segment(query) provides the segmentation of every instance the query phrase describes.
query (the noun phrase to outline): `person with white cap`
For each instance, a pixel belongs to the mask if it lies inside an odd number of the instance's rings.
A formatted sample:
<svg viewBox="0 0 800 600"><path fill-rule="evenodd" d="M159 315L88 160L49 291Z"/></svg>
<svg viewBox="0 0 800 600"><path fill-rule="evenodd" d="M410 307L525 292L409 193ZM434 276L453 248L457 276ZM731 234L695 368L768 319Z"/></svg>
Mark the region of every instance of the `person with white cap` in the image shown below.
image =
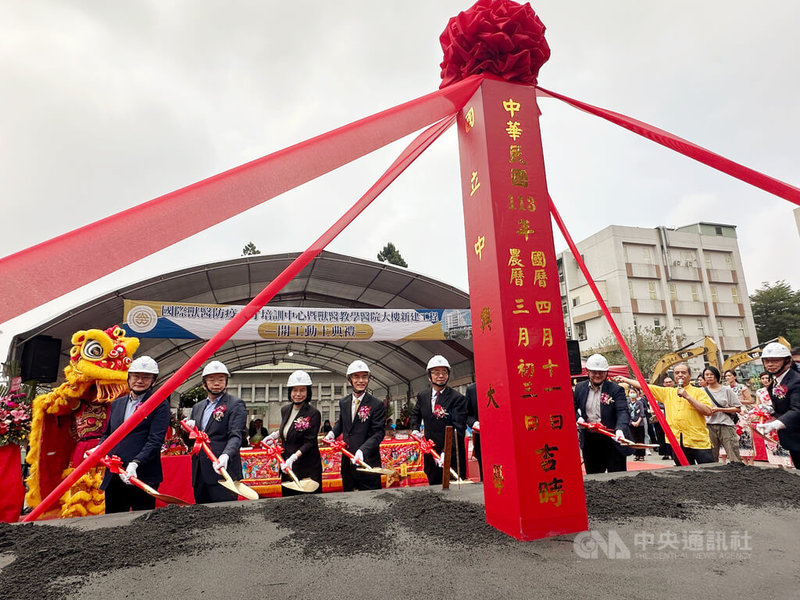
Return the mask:
<svg viewBox="0 0 800 600"><path fill-rule="evenodd" d="M385 408L382 402L367 392L370 379L370 369L363 360L355 360L347 367L346 376L353 392L341 399L339 416L332 430L324 437L328 441L332 441L341 435L347 450L355 455L354 461L342 456L341 471L343 491L381 489L381 475L357 471L356 460L362 460L372 467L381 467L380 444L385 434Z"/></svg>
<svg viewBox="0 0 800 600"><path fill-rule="evenodd" d="M281 481L293 481L287 470L291 469L299 479L309 478L320 484L316 493L322 493L322 465L317 436L321 423L321 413L309 403L312 399L312 379L306 371L296 370L290 374L286 384L290 403L281 407L281 424L279 430L267 436L267 440L280 440L283 447L284 463L281 467ZM282 486L282 496L301 495L303 492L294 491Z"/></svg>
<svg viewBox="0 0 800 600"><path fill-rule="evenodd" d="M218 460L213 464L203 451L192 456L192 481L196 503L210 503L237 500L237 495L219 484L221 468L225 468L233 480L240 480L242 476L240 449L245 433L247 414L244 401L226 392L230 375L226 366L222 362L214 360L208 363L202 371L202 385L208 394L206 399L198 402L193 406L188 424L208 434L210 448Z"/></svg>
<svg viewBox="0 0 800 600"><path fill-rule="evenodd" d="M767 389L772 403L775 419L766 423L757 425L758 431L765 435L776 430L781 446L788 451L796 468L800 468L800 373L793 365L790 349L778 342L768 343L760 355L765 371L772 376L772 380Z"/></svg>
<svg viewBox="0 0 800 600"><path fill-rule="evenodd" d="M463 395L448 386L451 368L446 358L440 355L435 355L428 361L426 369L431 387L417 393L417 401L410 415L410 425L412 429L412 435L420 435L420 429L424 424L424 436L435 443L434 449L441 456L438 462L427 452L424 457L424 469L430 485L441 485L443 476L442 462L445 442L446 426L452 426L454 431L453 447L455 451L451 460L451 467L462 479L466 479L466 459L465 441L467 413L467 401Z"/></svg>
<svg viewBox="0 0 800 600"><path fill-rule="evenodd" d="M608 379L609 364L606 358L599 354L593 354L586 361L588 379L577 384L573 391L573 401L578 423L598 423L615 432L616 440L589 429L582 431L582 450L586 474L627 471L627 456L631 454L631 450L619 444L618 440L623 437L630 438L630 413L624 388Z"/></svg>
<svg viewBox="0 0 800 600"><path fill-rule="evenodd" d="M151 510L155 508L155 498L137 487L130 484L130 476L136 477L157 490L162 480L161 449L170 420L169 402L165 399L112 449L108 456L119 456L126 470L117 477L107 468L101 487L105 492L105 510L106 514L136 510ZM154 385L160 371L155 360L148 356L142 356L131 361L127 377L130 393L113 400L105 430L99 441L102 442L121 426L154 392Z"/></svg>

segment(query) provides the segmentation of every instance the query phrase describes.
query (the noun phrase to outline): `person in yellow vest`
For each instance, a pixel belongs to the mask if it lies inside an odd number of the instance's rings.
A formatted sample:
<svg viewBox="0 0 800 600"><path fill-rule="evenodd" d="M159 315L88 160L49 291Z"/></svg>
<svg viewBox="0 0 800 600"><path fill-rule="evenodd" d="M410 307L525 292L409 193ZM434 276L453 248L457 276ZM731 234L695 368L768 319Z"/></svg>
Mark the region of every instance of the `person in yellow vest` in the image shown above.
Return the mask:
<svg viewBox="0 0 800 600"><path fill-rule="evenodd" d="M663 387L655 385L648 385L656 401L663 403L667 421L690 464L698 464L714 462L706 420L712 413L713 404L705 390L691 385L690 369L687 363L679 363L673 367L673 377L676 383L676 387ZM614 378L617 383L625 383L640 390L640 384L634 379L618 376ZM680 464L673 451L673 458L676 465Z"/></svg>

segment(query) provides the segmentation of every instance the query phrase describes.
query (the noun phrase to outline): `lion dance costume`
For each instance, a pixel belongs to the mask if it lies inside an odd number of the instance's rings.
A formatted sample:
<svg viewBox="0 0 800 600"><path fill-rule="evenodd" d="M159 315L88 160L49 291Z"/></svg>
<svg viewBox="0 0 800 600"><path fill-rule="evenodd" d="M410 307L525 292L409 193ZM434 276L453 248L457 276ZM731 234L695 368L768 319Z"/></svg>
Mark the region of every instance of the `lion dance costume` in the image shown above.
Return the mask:
<svg viewBox="0 0 800 600"><path fill-rule="evenodd" d="M26 481L28 488L26 500L30 507L36 506L81 462L86 451L98 445L98 440L104 431L111 402L118 397L128 393L127 372L132 356L139 346L139 338L128 338L124 329L114 326L104 331L96 329L76 332L72 337L69 363L64 370L66 381L55 389L34 399L32 425L29 440L30 448L26 459L30 466L30 475ZM104 493L98 488L103 478L103 468L92 468L63 495L58 506L45 514L49 517L69 517L104 513Z"/></svg>

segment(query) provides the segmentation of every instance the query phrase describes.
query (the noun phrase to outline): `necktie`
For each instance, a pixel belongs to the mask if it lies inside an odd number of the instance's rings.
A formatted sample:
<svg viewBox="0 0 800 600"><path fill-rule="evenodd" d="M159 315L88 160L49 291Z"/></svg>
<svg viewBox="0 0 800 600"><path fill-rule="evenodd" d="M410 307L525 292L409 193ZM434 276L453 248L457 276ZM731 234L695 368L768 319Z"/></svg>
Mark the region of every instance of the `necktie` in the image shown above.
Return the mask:
<svg viewBox="0 0 800 600"><path fill-rule="evenodd" d="M432 393L432 401L431 410L433 411L438 401L438 392L434 390Z"/></svg>
<svg viewBox="0 0 800 600"><path fill-rule="evenodd" d="M352 409L352 414L351 418L354 422L357 412L358 408L360 401L361 400L353 396Z"/></svg>

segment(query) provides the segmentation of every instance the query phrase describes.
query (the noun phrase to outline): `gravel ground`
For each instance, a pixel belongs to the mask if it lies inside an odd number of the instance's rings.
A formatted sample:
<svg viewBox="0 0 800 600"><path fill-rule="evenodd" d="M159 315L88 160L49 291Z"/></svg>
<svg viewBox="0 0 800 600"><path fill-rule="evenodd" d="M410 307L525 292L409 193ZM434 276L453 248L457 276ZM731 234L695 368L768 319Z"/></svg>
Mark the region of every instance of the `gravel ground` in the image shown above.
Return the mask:
<svg viewBox="0 0 800 600"><path fill-rule="evenodd" d="M481 485L466 486L446 492L424 488L270 499L214 506L174 507L133 515L114 515L36 524L0 525L0 598L9 600L90 598L253 597L279 595L284 598L344 597L367 598L420 595L452 599L469 593L484 599L518 597L576 598L590 594L600 598L673 598L703 591L703 598L727 598L733 591L765 597L796 597L800 576L795 560L800 529L800 476L780 469L729 465L699 468L665 469L653 474L591 476L585 480L591 532L524 543L503 535L484 523Z"/></svg>

